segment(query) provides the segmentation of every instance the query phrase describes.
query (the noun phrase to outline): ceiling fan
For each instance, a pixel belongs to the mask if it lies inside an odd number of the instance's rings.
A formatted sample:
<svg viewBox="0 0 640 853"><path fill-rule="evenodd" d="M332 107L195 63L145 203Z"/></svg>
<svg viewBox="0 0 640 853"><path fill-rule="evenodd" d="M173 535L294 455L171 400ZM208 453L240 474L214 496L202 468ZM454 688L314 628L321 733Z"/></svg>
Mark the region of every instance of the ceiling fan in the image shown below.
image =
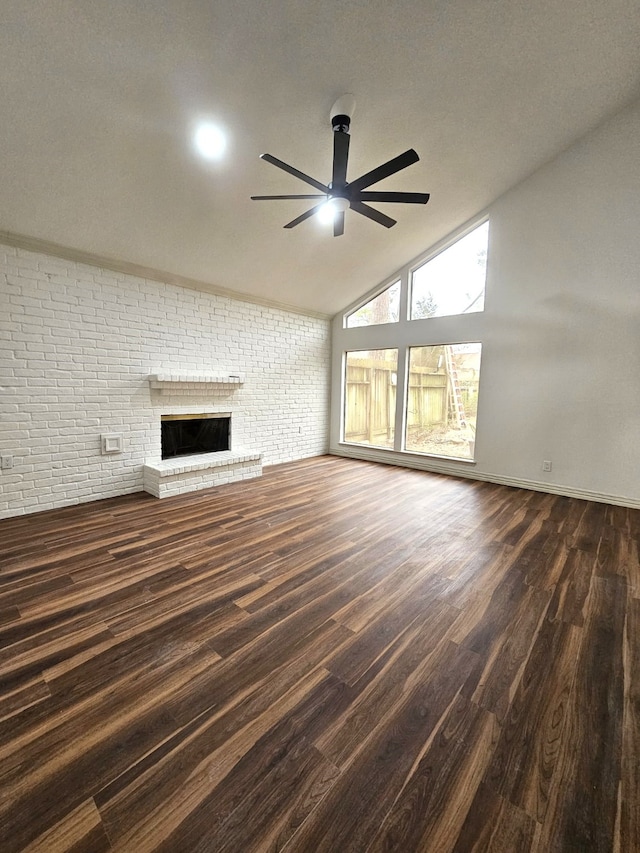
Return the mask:
<svg viewBox="0 0 640 853"><path fill-rule="evenodd" d="M273 156L265 153L261 158L319 190L319 194L251 196L252 200L301 199L322 199L319 203L286 224L284 228L291 229L322 210L328 203L334 210L333 225L335 237L344 234L345 211L350 209L388 228L396 224L396 220L371 207L367 202L393 202L426 204L430 197L428 193L378 191L367 191L366 188L400 171L418 161L419 157L415 150L410 149L351 182L347 182L347 171L350 137L349 133L351 118L355 108L355 98L349 94L343 96L336 101L330 113L331 124L334 134L332 178L330 183L326 185Z"/></svg>

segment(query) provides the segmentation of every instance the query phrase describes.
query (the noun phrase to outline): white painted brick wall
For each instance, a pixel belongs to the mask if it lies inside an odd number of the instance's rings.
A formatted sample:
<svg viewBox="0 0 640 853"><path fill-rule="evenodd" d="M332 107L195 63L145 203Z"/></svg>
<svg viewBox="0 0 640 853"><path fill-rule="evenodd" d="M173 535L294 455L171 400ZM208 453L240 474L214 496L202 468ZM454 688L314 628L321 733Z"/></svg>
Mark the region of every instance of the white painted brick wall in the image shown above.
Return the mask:
<svg viewBox="0 0 640 853"><path fill-rule="evenodd" d="M232 444L262 451L265 465L326 453L328 443L330 329L328 321L152 281L0 245L0 453L14 455L14 468L0 471L0 518L142 490L144 460L159 459L161 414L197 411L232 411ZM147 376L156 372L195 372L243 374L244 385L199 392L189 397L150 390ZM100 435L115 432L124 436L123 453L102 456Z"/></svg>
<svg viewBox="0 0 640 853"><path fill-rule="evenodd" d="M188 492L261 476L262 472L261 460L245 460L207 470L198 470L172 476L161 476L147 473L145 477L145 490L156 497L161 498L171 497Z"/></svg>

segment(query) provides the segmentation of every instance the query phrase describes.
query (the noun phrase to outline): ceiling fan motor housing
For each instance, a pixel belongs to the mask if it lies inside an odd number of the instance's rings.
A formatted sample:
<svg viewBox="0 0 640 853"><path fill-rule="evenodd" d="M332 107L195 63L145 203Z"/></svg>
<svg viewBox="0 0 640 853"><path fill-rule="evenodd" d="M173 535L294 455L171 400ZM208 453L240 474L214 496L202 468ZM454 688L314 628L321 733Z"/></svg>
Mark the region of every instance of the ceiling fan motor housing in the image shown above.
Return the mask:
<svg viewBox="0 0 640 853"><path fill-rule="evenodd" d="M349 116L345 114L341 114L332 116L331 121L333 131L340 132L349 133L350 125L351 120Z"/></svg>

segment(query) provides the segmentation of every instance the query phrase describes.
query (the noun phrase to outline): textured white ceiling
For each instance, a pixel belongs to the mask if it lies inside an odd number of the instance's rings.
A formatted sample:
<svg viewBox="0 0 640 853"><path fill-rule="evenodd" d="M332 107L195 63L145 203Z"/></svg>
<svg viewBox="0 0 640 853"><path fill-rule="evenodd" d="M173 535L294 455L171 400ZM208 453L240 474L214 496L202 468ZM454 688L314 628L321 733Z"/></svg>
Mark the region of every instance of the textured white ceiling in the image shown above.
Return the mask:
<svg viewBox="0 0 640 853"><path fill-rule="evenodd" d="M333 314L484 207L584 133L640 95L640 12L637 0L316 0L128 0L0 0L0 230L42 239L87 252L142 265L309 310ZM330 179L332 135L327 115L333 101L346 91L357 95L348 178L352 179L413 146L422 161L372 188L431 192L428 206L379 205L399 223L389 230L348 211L345 235L337 239L312 218L291 231L281 227L305 209L306 201L251 202L250 194L307 193L306 185L258 159L266 151L327 183ZM200 117L217 119L230 133L230 150L224 162L208 165L194 154L189 136Z"/></svg>

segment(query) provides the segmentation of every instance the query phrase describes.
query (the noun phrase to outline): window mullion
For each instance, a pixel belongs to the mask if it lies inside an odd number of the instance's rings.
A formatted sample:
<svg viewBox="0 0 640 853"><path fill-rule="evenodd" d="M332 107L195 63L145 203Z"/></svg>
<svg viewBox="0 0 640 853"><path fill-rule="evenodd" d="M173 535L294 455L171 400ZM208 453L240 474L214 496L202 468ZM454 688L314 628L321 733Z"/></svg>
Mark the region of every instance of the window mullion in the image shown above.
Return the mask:
<svg viewBox="0 0 640 853"><path fill-rule="evenodd" d="M404 430L406 406L406 386L408 374L408 347L400 347L398 350L398 365L397 374L396 397L395 425L394 436L394 451L402 451L404 442Z"/></svg>
<svg viewBox="0 0 640 853"><path fill-rule="evenodd" d="M409 268L406 267L402 270L400 279L401 283L399 303L399 321L401 325L409 319L410 289L410 275Z"/></svg>

